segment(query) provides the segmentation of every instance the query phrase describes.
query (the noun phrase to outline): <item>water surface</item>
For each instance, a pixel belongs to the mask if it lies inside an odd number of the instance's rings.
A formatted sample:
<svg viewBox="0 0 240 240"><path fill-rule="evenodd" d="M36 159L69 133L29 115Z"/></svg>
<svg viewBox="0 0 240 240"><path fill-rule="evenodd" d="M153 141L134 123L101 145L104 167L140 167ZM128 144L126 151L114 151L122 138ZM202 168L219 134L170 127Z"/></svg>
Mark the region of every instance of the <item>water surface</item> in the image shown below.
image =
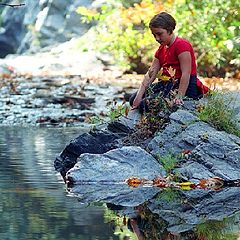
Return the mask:
<svg viewBox="0 0 240 240"><path fill-rule="evenodd" d="M97 204L84 205L79 203L78 197L70 197L61 177L55 170L53 164L55 158L71 140L75 138L85 130L78 128L38 128L0 127L0 133L0 240L32 240L36 239L45 240L110 240L119 239L130 240L137 239L136 235L128 230L132 228L128 226L131 214L125 214L129 219L124 219L124 214L116 216L116 212L123 212L123 209L113 205ZM240 239L240 229L239 225L240 219L238 207L235 212L231 217L219 221L208 219L192 230L197 230L198 239L228 240L232 239L236 240ZM167 225L163 220L163 213L160 203L154 214L149 211L148 206L144 204L138 208L126 209L126 213L131 213L132 210L142 212L146 232L150 234L155 233L162 237L150 239L182 239L186 240L196 239L191 237L192 232L185 234L176 236L176 234L166 231ZM164 191L153 201L163 203L162 208L169 206L175 206L171 202L180 198L176 194L171 197L174 192ZM133 219L141 230L143 220L138 218ZM224 214L224 206L220 206ZM168 209L169 213L175 209ZM158 217L156 213L161 212Z"/></svg>
<svg viewBox="0 0 240 240"><path fill-rule="evenodd" d="M61 177L55 170L53 164L55 157L63 150L65 145L72 139L78 136L83 130L76 128L35 128L1 127L0 130L0 201L0 240L53 239L87 239L119 239L114 235L113 226L105 221L104 217L105 209L105 205L93 206L80 205L76 199L68 197Z"/></svg>

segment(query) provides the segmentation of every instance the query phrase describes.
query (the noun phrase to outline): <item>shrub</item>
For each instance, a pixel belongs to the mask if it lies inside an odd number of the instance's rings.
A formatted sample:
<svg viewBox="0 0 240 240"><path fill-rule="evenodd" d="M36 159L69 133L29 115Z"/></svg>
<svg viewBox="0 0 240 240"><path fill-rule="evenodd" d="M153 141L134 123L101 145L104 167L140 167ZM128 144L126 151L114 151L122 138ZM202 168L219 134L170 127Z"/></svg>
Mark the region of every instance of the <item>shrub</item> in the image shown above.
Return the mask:
<svg viewBox="0 0 240 240"><path fill-rule="evenodd" d="M151 61L154 53L158 46L151 34L148 27L150 19L156 14L162 11L167 11L175 17L177 21L177 33L182 37L187 39L193 44L197 57L198 68L200 75L212 77L212 75L223 76L227 72L236 72L240 65L240 60L239 56L240 46L239 27L240 15L238 14L239 2L234 0L209 0L201 1L179 0L141 0L133 0L129 1L123 0L118 0L114 1L110 1L99 9L90 10L83 7L79 7L78 11L82 16L83 21L93 22L97 23L95 29L97 36L94 43L97 50L109 52L114 56L117 63L131 70L141 73L145 72Z"/></svg>
<svg viewBox="0 0 240 240"><path fill-rule="evenodd" d="M142 73L146 71L148 65L152 59L153 52L157 45L148 28L148 24L152 16L163 10L163 4L159 1L144 0L139 3L134 3L133 6L126 8L122 3L118 1L114 3L111 2L107 5L103 5L98 11L94 10L90 10L83 7L79 7L78 11L82 16L84 21L97 21L97 26L94 27L97 34L95 42L96 49L103 51L112 53L117 63L123 66L127 69L133 70L139 73Z"/></svg>
<svg viewBox="0 0 240 240"><path fill-rule="evenodd" d="M175 0L174 8L171 12L175 17L177 21L177 27L179 35L187 39L192 43L197 56L198 70L201 75L206 75L210 77L213 75L220 75L224 76L226 71L229 72L238 69L240 65L240 60L239 55L240 47L239 24L240 19L238 11L239 7L239 2L232 0L209 0L201 1L179 0Z"/></svg>

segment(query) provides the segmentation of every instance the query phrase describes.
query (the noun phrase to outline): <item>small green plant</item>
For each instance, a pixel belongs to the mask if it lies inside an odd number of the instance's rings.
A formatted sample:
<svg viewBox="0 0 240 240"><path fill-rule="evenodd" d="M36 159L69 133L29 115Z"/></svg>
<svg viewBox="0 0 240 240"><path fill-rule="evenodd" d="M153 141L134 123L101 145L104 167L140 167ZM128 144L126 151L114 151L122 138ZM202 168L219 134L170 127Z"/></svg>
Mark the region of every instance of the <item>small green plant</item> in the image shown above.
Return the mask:
<svg viewBox="0 0 240 240"><path fill-rule="evenodd" d="M178 157L175 155L171 153L170 153L166 155L161 157L162 156L159 156L158 154L157 159L162 165L169 175L171 173L173 169L177 166L178 161Z"/></svg>
<svg viewBox="0 0 240 240"><path fill-rule="evenodd" d="M107 123L115 120L122 116L127 116L129 109L129 105L124 102L120 104L118 104L115 102L113 102L111 108L110 106L110 110L105 114L107 115L102 116L96 115L98 116L93 116L88 119L88 122L91 124L97 125Z"/></svg>
<svg viewBox="0 0 240 240"><path fill-rule="evenodd" d="M107 115L109 117L110 121L114 121L115 120L122 116L127 115L129 108L129 106L127 104L123 102L122 104L118 104L115 102L114 102Z"/></svg>
<svg viewBox="0 0 240 240"><path fill-rule="evenodd" d="M234 134L239 137L240 137L240 130L238 126L236 121L237 121L236 113L233 108L234 104L234 98L230 97L225 94L216 92L212 92L209 97L208 96L207 102L203 107L199 113L199 118L203 121L207 122L208 123L214 127L219 130L228 132L229 133Z"/></svg>
<svg viewBox="0 0 240 240"><path fill-rule="evenodd" d="M102 124L103 123L103 119L98 116L93 116L89 118L88 121L90 124L94 124L94 125L98 124Z"/></svg>

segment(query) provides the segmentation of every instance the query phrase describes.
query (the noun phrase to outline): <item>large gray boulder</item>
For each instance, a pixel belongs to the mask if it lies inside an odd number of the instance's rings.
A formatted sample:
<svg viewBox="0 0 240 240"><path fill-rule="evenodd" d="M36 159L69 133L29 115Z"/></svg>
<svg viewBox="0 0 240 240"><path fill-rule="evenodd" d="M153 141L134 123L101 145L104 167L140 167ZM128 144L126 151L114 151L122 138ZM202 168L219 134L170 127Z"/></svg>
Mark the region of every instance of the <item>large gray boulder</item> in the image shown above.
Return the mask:
<svg viewBox="0 0 240 240"><path fill-rule="evenodd" d="M161 189L156 188L142 187L134 188L127 185L126 180L133 177L149 179L153 179L158 176L165 176L166 172L156 160L148 153L140 147L124 147L115 149L102 154L90 154L86 153L81 155L74 167L67 172L66 178L70 186L69 193L76 197L78 197L80 202L85 203L100 201L123 206L137 206L154 197Z"/></svg>
<svg viewBox="0 0 240 240"><path fill-rule="evenodd" d="M111 150L103 154L93 154L85 153L80 156L75 166L68 171L66 177L69 182L74 183L96 183L100 182L115 183L124 183L129 178L134 177L147 179L151 180L158 176L165 176L166 174L165 170L162 167L156 160L156 159L143 149L139 147L130 146L128 147L124 147Z"/></svg>

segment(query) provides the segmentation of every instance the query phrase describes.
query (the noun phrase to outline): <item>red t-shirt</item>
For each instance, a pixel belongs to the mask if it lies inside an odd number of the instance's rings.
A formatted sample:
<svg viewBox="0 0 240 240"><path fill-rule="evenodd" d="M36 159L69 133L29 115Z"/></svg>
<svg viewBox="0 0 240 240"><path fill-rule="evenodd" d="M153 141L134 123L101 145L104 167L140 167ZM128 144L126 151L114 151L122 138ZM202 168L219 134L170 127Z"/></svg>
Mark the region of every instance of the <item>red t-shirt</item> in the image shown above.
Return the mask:
<svg viewBox="0 0 240 240"><path fill-rule="evenodd" d="M176 38L172 45L169 47L161 45L157 51L156 50L155 57L158 59L163 70L163 75L169 76L171 75L167 72L171 65L171 67L176 70L175 74L175 78L180 78L182 74L180 67L180 63L178 57L179 54L186 51L190 52L191 56L192 63L191 70L191 75L197 75L196 60L195 61L194 51L192 46L187 40L177 37Z"/></svg>

